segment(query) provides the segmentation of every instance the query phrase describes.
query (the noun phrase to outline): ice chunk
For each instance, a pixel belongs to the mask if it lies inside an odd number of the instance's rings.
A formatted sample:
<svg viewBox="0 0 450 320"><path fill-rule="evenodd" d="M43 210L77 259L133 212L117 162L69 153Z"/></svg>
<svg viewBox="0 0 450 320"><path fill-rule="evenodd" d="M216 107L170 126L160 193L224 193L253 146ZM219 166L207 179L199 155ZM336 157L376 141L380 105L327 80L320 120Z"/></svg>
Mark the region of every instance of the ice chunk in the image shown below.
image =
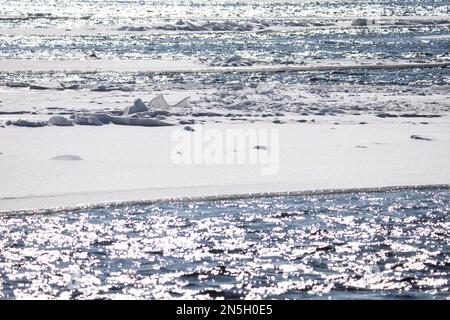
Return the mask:
<svg viewBox="0 0 450 320"><path fill-rule="evenodd" d="M169 105L163 95L161 94L152 99L150 103L150 108L153 109L158 109L179 108L185 108L189 107L190 103L190 97L187 97L183 99L177 103L173 105Z"/></svg>
<svg viewBox="0 0 450 320"><path fill-rule="evenodd" d="M33 90L63 90L64 88L58 83L36 83L28 85L30 86L28 87Z"/></svg>
<svg viewBox="0 0 450 320"><path fill-rule="evenodd" d="M46 121L36 121L24 120L20 119L11 123L14 124L12 125L23 127L34 127L32 128L38 127L42 127L47 126L48 122Z"/></svg>
<svg viewBox="0 0 450 320"><path fill-rule="evenodd" d="M149 109L145 103L144 103L140 98L135 100L132 106L126 108L124 112L124 116L128 116L135 113L144 112L148 111Z"/></svg>
<svg viewBox="0 0 450 320"><path fill-rule="evenodd" d="M49 119L49 124L55 126L74 126L74 125L73 121L62 116L54 116Z"/></svg>
<svg viewBox="0 0 450 320"><path fill-rule="evenodd" d="M94 116L90 115L75 115L74 119L74 123L78 125L83 125L98 126L102 126L103 124L99 119Z"/></svg>
<svg viewBox="0 0 450 320"><path fill-rule="evenodd" d="M113 116L109 116L110 121L115 124L119 125L140 126L154 127L167 126L171 126L173 125L159 120L148 118L137 118L127 117Z"/></svg>

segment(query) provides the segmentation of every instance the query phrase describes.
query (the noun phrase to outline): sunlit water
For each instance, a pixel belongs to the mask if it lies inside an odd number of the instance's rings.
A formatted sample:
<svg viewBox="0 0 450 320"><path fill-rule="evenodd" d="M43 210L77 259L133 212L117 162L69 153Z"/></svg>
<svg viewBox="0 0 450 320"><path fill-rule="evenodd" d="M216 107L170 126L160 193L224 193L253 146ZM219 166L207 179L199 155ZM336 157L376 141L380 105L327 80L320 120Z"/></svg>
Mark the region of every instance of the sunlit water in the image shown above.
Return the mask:
<svg viewBox="0 0 450 320"><path fill-rule="evenodd" d="M171 202L44 215L5 215L0 218L0 298L12 299L17 298L131 298L146 299L165 298L286 299L403 298L446 299L450 298L450 244L449 189L431 189L376 193L365 193L242 199L238 200Z"/></svg>
<svg viewBox="0 0 450 320"><path fill-rule="evenodd" d="M72 26L76 20L79 26L88 23L81 21L91 20L99 24L108 25L114 25L122 22L144 22L169 19L245 19L258 18L267 19L319 17L323 18L353 16L427 16L432 15L441 16L449 13L448 0L367 0L363 1L355 0L271 0L176 0L170 1L150 0L30 0L11 0L0 3L0 11L4 13L3 19L16 26L33 26L37 24L30 19L26 19L29 15L44 14L50 14L54 25Z"/></svg>
<svg viewBox="0 0 450 320"><path fill-rule="evenodd" d="M418 17L423 20L434 18L450 19L450 0L393 0L297 1L204 0L181 1L95 0L55 0L51 1L18 0L0 2L0 28L5 30L42 28L47 29L76 30L94 28L105 28L115 33L110 34L99 31L93 34L72 35L68 34L40 35L0 33L0 60L13 58L47 60L76 59L88 59L93 53L97 59L203 59L206 64L237 54L263 65L272 65L277 63L294 64L305 62L351 60L357 62L363 59L402 63L414 61L430 62L449 59L449 43L450 27L448 23L375 26L368 28L339 28L339 22L348 19L363 18L386 19ZM305 21L327 21L323 27L265 32L202 32L150 34L141 32L123 33L117 30L122 26L136 26L157 23L173 23L179 18L198 23L209 21L231 21L245 24L257 19L270 27ZM31 82L49 79L80 84L109 84L126 83L132 88L164 86L158 75L133 73L126 75L114 73L72 74L50 72L46 74L0 73L0 83L24 81ZM442 70L403 70L399 73L388 71L366 72L364 76L357 76L355 80L369 84L414 84L419 80L428 85L441 85L450 83L449 68ZM336 74L325 72L318 72L310 76L291 77L283 73L276 76L285 82L300 82L309 83L310 79L322 79L327 83L353 83L355 79L349 71ZM210 84L211 77L219 82L229 82L228 76L220 73L206 76L173 74L164 76L168 82L178 82L179 78L186 79L187 84L202 88ZM239 82L248 83L247 75L234 76ZM177 86L183 87L182 80Z"/></svg>

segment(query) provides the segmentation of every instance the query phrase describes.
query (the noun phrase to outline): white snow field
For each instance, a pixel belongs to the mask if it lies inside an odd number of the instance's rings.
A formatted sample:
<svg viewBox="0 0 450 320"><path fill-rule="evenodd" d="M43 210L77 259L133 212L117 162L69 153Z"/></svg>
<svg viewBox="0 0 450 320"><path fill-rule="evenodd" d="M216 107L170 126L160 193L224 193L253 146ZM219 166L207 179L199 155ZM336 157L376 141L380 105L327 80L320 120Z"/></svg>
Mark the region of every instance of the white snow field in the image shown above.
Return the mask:
<svg viewBox="0 0 450 320"><path fill-rule="evenodd" d="M223 131L231 129L278 130L279 138L279 171L273 175L261 175L261 165L249 164L175 164L172 157L176 143L171 139L176 129L186 135L195 134L176 127L147 128L110 125L101 127L84 126L31 128L14 127L0 128L0 211L34 210L115 201L146 200L166 198L249 193L414 185L445 184L450 181L450 149L449 120L439 118L430 120L428 125L394 120L380 120L364 125L342 119L341 125L305 123L279 125L266 123L250 124L205 124L202 129L218 129ZM236 150L237 154L251 152L273 152L273 150L251 150L255 146L247 145ZM413 135L432 140L411 139ZM223 153L235 151L224 148Z"/></svg>

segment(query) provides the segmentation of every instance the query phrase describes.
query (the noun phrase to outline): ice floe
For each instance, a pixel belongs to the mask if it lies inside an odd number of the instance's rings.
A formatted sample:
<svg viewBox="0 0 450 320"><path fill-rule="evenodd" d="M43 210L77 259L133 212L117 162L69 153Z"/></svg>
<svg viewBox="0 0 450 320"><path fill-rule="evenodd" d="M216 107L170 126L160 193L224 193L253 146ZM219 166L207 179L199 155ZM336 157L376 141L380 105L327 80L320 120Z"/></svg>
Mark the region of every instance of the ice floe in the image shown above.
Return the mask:
<svg viewBox="0 0 450 320"><path fill-rule="evenodd" d="M109 120L114 124L118 125L139 126L154 127L167 126L171 126L174 124L167 123L156 119L140 117L137 118L120 116L115 116L109 115Z"/></svg>
<svg viewBox="0 0 450 320"><path fill-rule="evenodd" d="M154 127L159 126L170 126L174 124L161 121L171 114L167 109L182 109L188 107L190 104L190 97L187 97L175 104L171 105L165 99L164 95L160 94L153 98L150 102L148 107L141 99L136 99L133 105L125 109L123 116L119 116L107 115L109 121L115 124L121 125L142 126Z"/></svg>
<svg viewBox="0 0 450 320"><path fill-rule="evenodd" d="M60 83L32 83L34 84L29 84L29 89L34 90L64 90Z"/></svg>
<svg viewBox="0 0 450 320"><path fill-rule="evenodd" d="M258 25L247 22L221 21L207 21L203 23L198 23L191 21L185 21L180 19L174 23L159 24L154 26L154 29L158 30L175 31L250 31L254 29ZM127 30L129 27L128 28L123 30Z"/></svg>
<svg viewBox="0 0 450 320"><path fill-rule="evenodd" d="M12 125L22 127L29 127L34 128L47 126L49 122L45 121L39 121L27 120L19 119L19 120L11 122Z"/></svg>
<svg viewBox="0 0 450 320"><path fill-rule="evenodd" d="M127 25L119 27L118 31L136 32L153 31L188 32L242 32L277 31L290 30L300 28L361 27L378 26L395 26L399 25L404 26L429 25L442 25L450 23L449 19L434 17L371 17L344 17L340 19L309 18L291 19L258 19L254 18L239 21L225 20L209 20L205 21L185 20L180 19L174 22L159 22L147 25L131 26Z"/></svg>
<svg viewBox="0 0 450 320"><path fill-rule="evenodd" d="M130 32L139 31L145 31L150 30L150 28L142 26L135 27L133 26L123 26L117 29L120 31L132 31Z"/></svg>
<svg viewBox="0 0 450 320"><path fill-rule="evenodd" d="M133 88L125 86L113 86L101 85L93 89L92 90L92 91L103 92L118 91L122 91L126 92L133 91Z"/></svg>
<svg viewBox="0 0 450 320"><path fill-rule="evenodd" d="M74 116L74 120L73 120L75 124L79 125L98 126L102 126L103 124L98 118L92 115L80 115L78 114Z"/></svg>
<svg viewBox="0 0 450 320"><path fill-rule="evenodd" d="M50 118L48 122L50 125L57 126L74 126L74 122L73 121L62 116L54 116Z"/></svg>
<svg viewBox="0 0 450 320"><path fill-rule="evenodd" d="M216 60L211 63L211 66L232 67L240 67L251 66L255 63L249 59L244 58L237 54L235 54L223 60Z"/></svg>

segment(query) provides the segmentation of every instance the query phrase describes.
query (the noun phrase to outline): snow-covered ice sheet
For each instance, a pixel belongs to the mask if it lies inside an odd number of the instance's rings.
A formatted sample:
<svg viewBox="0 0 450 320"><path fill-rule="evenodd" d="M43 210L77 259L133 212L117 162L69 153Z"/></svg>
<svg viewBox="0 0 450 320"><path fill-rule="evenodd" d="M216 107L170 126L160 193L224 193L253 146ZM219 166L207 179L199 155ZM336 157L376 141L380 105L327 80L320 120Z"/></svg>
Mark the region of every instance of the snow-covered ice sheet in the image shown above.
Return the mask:
<svg viewBox="0 0 450 320"><path fill-rule="evenodd" d="M171 157L175 145L171 139L172 133L180 128L154 128L111 126L101 127L70 127L20 128L16 127L0 128L0 174L2 181L0 188L0 211L35 209L113 201L156 199L169 197L219 195L239 193L285 191L428 184L444 184L450 181L448 119L430 119L431 125L394 120L380 120L371 124L345 123L340 125L305 123L280 125L270 124L215 124L205 125L205 129L210 128L225 130L229 128L279 130L279 172L274 175L261 175L259 166L250 164L220 165L199 164L195 165L174 164ZM432 141L411 139L411 135L428 136ZM65 162L54 158L66 155ZM236 152L248 152L245 148ZM184 131L187 136L193 133Z"/></svg>

